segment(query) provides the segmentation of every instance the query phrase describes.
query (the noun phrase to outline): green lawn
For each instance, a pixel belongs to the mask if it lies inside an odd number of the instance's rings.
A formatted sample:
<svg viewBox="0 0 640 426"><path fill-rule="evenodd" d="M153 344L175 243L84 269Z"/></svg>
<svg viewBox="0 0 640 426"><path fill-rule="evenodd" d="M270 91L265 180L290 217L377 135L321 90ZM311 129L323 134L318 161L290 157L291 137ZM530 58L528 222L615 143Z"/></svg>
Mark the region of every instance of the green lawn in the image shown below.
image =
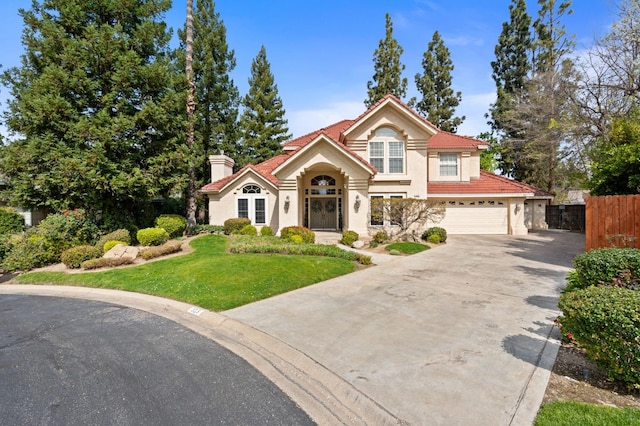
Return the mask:
<svg viewBox="0 0 640 426"><path fill-rule="evenodd" d="M413 242L397 242L399 243L394 243L386 246L385 249L388 251L395 250L405 254L413 254L421 252L429 249L430 247L424 244Z"/></svg>
<svg viewBox="0 0 640 426"><path fill-rule="evenodd" d="M132 267L90 273L70 274L62 272L33 272L16 277L14 281L25 284L50 284L71 285L124 290L172 298L219 312L352 272L357 268L351 261L329 257L257 254L226 254L227 238L219 235L206 235L193 240L190 245L195 249L194 253Z"/></svg>
<svg viewBox="0 0 640 426"><path fill-rule="evenodd" d="M628 408L622 409L575 402L553 402L542 406L539 411L536 419L534 423L535 426L614 426L618 425L623 426L640 424L640 410Z"/></svg>

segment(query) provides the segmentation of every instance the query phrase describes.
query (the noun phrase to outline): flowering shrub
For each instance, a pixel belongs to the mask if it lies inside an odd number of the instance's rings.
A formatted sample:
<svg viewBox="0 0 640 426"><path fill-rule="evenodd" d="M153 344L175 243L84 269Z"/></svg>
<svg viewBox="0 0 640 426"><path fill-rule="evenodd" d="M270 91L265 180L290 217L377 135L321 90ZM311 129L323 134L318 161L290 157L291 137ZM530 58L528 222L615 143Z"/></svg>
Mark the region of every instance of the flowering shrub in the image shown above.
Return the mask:
<svg viewBox="0 0 640 426"><path fill-rule="evenodd" d="M564 314L557 321L565 337L577 340L579 345L585 348L587 356L607 372L609 378L624 382L631 388L640 389L640 319L640 292L624 288L617 288L598 286L592 286L587 288L563 293L558 305Z"/></svg>

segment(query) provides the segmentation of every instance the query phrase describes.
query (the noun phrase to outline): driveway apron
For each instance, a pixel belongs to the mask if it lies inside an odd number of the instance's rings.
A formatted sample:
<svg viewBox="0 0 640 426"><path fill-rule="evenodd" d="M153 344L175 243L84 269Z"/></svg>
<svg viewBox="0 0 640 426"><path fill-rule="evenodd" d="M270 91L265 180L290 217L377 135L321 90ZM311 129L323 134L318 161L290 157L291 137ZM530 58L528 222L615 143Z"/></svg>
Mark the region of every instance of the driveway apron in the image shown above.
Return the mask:
<svg viewBox="0 0 640 426"><path fill-rule="evenodd" d="M401 420L410 424L487 425L531 424L541 401L558 348L558 333L552 322L558 316L557 301L573 257L584 250L584 235L558 231L546 231L523 236L451 236L445 245L416 255L396 258L392 261L322 283L222 313L277 338L309 356L350 383Z"/></svg>

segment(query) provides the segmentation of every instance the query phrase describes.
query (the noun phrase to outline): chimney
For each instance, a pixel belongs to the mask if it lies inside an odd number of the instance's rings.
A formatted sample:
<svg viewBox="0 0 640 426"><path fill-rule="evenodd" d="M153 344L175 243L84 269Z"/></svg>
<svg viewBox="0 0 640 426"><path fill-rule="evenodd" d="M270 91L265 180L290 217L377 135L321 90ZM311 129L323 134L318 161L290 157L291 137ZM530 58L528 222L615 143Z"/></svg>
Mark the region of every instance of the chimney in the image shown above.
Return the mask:
<svg viewBox="0 0 640 426"><path fill-rule="evenodd" d="M215 182L221 179L231 175L233 172L233 167L235 163L233 159L227 156L223 153L220 155L213 155L209 156L209 160L211 165L211 182Z"/></svg>

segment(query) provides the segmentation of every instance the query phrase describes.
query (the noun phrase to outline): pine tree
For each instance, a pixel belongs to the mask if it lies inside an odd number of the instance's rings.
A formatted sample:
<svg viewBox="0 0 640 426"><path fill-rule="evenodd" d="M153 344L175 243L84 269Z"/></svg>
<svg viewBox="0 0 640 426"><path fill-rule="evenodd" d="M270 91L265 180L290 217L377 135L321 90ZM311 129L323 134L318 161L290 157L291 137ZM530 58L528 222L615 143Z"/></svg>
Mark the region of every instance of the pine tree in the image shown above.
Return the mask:
<svg viewBox="0 0 640 426"><path fill-rule="evenodd" d="M176 74L170 63L168 45L170 34L161 18L170 6L170 0L101 0L90 2L82 0L47 0L41 4L33 1L33 10L19 10L24 21L23 42L26 51L20 67L10 69L2 75L2 82L9 88L11 96L4 118L9 129L22 137L8 146L0 165L7 177L7 196L16 205L54 209L83 208L91 212L101 211L103 219L122 220L124 215L132 218L140 215L140 203L153 197L164 196L183 184L184 151L180 147L184 138L184 105L176 85Z"/></svg>
<svg viewBox="0 0 640 426"><path fill-rule="evenodd" d="M369 107L388 94L392 94L402 100L406 95L407 85L407 79L400 76L405 69L405 65L400 63L400 57L404 50L393 36L393 26L390 15L386 13L385 38L380 40L378 48L374 52L374 71L373 80L367 83L367 98L364 104Z"/></svg>
<svg viewBox="0 0 640 426"><path fill-rule="evenodd" d="M415 103L416 110L439 128L445 131L455 133L465 117L454 117L455 109L461 101L461 92L454 92L451 87L452 81L451 73L454 69L449 50L445 45L439 33L435 31L422 60L423 74L416 74L415 79L418 91L422 94L422 98Z"/></svg>
<svg viewBox="0 0 640 426"><path fill-rule="evenodd" d="M238 138L237 123L239 100L239 92L230 75L236 65L234 50L230 50L226 38L226 28L212 0L197 0L193 22L193 57L194 111L193 115L194 141L191 152L195 175L195 188L199 188L210 180L210 165L208 159L209 155L216 154L223 151L232 158L238 156L236 142ZM178 31L182 42L181 51L187 51L186 31Z"/></svg>
<svg viewBox="0 0 640 426"><path fill-rule="evenodd" d="M239 168L249 163L257 164L283 152L281 144L292 137L288 132L287 121L284 117L285 113L282 101L278 94L278 89L267 58L266 49L262 46L256 58L252 61L251 74L249 81L249 91L241 101L244 108L240 118L239 125L241 136L241 145L242 155L236 160L236 164Z"/></svg>

